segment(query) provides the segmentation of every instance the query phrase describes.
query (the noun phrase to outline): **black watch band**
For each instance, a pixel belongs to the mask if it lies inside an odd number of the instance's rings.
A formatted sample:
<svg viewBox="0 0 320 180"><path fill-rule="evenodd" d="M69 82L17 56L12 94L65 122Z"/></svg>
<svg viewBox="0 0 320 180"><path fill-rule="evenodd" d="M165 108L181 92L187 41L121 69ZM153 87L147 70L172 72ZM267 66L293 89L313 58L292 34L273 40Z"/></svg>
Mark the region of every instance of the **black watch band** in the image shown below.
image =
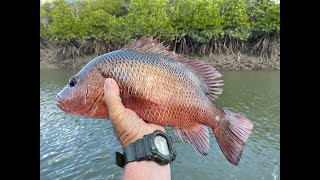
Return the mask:
<svg viewBox="0 0 320 180"><path fill-rule="evenodd" d="M130 162L137 161L148 160L152 160L156 162L161 165L165 165L169 163L174 160L176 156L176 152L173 147L172 144L172 139L160 130L157 130L152 133L147 135L146 135L132 143L131 143L124 149L123 154L116 152L116 162L115 162L119 167L123 167L125 165ZM171 153L168 155L162 155L157 149L154 142L154 139L156 135L160 135L166 138L169 150Z"/></svg>

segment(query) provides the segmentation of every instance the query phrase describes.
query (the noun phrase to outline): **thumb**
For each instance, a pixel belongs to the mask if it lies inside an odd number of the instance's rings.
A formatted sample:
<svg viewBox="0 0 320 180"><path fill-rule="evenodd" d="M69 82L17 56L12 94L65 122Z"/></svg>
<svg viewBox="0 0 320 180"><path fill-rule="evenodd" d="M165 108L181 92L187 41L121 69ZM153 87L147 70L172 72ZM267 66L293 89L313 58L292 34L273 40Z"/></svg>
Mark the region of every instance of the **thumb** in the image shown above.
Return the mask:
<svg viewBox="0 0 320 180"><path fill-rule="evenodd" d="M112 78L108 78L105 80L104 87L104 96L106 105L108 109L109 118L113 121L118 121L123 119L125 114L126 109L122 103L122 101L120 97L119 87L115 80L111 79Z"/></svg>

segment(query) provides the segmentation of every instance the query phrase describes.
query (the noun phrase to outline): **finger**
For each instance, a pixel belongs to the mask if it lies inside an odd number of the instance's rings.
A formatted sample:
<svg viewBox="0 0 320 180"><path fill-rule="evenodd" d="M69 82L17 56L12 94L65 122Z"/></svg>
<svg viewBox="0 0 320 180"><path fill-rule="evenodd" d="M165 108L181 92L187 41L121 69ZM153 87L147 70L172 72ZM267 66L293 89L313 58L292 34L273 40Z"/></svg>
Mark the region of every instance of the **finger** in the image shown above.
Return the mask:
<svg viewBox="0 0 320 180"><path fill-rule="evenodd" d="M157 124L151 123L147 123L147 124L151 129L155 129L160 130L165 133L166 131L165 132L165 127Z"/></svg>
<svg viewBox="0 0 320 180"><path fill-rule="evenodd" d="M104 87L104 96L110 119L113 121L121 121L123 118L125 114L125 108L120 97L119 87L114 79L108 78L105 80Z"/></svg>

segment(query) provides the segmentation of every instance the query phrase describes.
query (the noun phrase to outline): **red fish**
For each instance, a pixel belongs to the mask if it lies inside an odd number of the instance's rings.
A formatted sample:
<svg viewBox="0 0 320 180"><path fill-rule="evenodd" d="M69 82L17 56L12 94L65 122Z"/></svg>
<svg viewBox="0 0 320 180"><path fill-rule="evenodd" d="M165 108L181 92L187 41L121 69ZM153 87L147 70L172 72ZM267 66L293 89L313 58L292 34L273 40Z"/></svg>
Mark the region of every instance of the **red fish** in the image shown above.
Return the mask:
<svg viewBox="0 0 320 180"><path fill-rule="evenodd" d="M200 155L207 155L209 151L209 134L208 127L212 128L220 148L227 159L232 164L237 165L240 159L244 145L249 137L253 128L253 124L246 118L241 115L228 111L224 110L217 105L213 101L222 91L222 80L217 80L221 75L216 69L209 64L203 61L195 59L188 59L179 55L165 47L155 39L144 37L127 45L121 49L100 56L92 60L87 64L75 75L70 78L69 83L57 96L57 106L68 114L78 114L92 118L108 118L108 114L106 105L104 101L104 80L107 78L112 78L118 83L120 90L120 95L124 106L136 112L140 117L146 121L165 126L170 126L174 127L175 132L182 140L186 139Z"/></svg>

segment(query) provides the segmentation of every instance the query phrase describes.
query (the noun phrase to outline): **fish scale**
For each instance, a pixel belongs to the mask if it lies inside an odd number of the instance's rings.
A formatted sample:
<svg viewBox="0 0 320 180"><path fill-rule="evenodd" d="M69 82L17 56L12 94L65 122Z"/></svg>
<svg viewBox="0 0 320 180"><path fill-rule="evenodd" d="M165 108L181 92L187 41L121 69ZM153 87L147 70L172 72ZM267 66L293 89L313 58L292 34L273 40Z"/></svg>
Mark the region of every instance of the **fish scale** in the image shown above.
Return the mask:
<svg viewBox="0 0 320 180"><path fill-rule="evenodd" d="M202 60L186 58L179 55L165 47L155 39L144 37L127 45L119 50L102 55L94 59L87 64L74 76L70 78L71 85L66 86L57 96L57 104L59 108L68 113L73 114L79 114L93 118L108 118L107 106L104 102L103 86L105 78L112 78L118 83L120 91L120 96L125 107L130 109L136 112L138 116L146 121L165 126L170 126L174 128L176 134L183 140L187 140L200 155L207 155L209 151L209 135L208 126L212 129L222 152L230 163L237 165L240 160L244 145L250 135L254 125L247 119L241 115L224 110L214 103L214 99L221 93L222 80L217 80L222 75L212 66Z"/></svg>
<svg viewBox="0 0 320 180"><path fill-rule="evenodd" d="M164 59L159 56L151 55L146 53L135 51L126 51L122 50L116 52L116 57L120 59L116 61L118 63L111 63L115 59L110 56L105 56L103 65L109 66L110 69L106 75L108 77L115 79L119 85L120 90L120 94L134 95L139 96L139 98L147 100L158 105L154 107L149 107L147 103L138 109L130 106L136 106L133 104L129 104L124 99L124 104L133 109L139 116L147 121L162 125L177 126L182 124L183 126L188 127L197 122L197 118L195 117L198 113L193 112L196 106L200 106L204 110L205 105L210 106L211 104L209 98L202 96L198 97L195 95L204 94L198 87L193 89L196 85L191 84L186 86L186 83L192 83L196 82L190 78L194 76L188 78L191 74L184 70L186 67L181 64L177 65L178 63L168 59ZM129 82L133 82L140 85L138 87ZM171 104L171 106L160 106L164 104ZM206 118L203 115L198 117L203 117L202 120ZM175 87L180 87L173 91L172 91ZM145 111L145 109L151 109L151 111ZM181 82L181 80L186 80L187 82ZM181 122L187 120L186 124ZM127 66L129 62L132 66ZM144 60L140 60L143 56ZM208 100L207 104L204 103ZM206 117L207 120L210 117ZM184 104L188 106L183 106Z"/></svg>

